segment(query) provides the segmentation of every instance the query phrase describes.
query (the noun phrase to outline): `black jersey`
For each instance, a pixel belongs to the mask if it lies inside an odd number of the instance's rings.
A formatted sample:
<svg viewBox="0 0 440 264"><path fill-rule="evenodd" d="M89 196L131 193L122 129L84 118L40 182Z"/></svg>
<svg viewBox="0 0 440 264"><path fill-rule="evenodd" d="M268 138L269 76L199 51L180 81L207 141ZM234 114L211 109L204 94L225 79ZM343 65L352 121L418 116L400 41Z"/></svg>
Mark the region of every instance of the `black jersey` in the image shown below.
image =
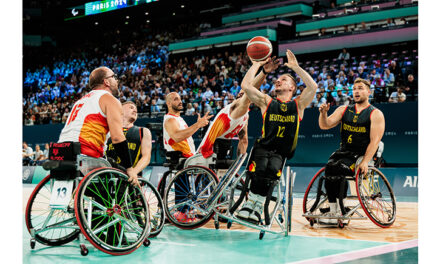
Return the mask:
<svg viewBox="0 0 440 264"><path fill-rule="evenodd" d="M341 134L341 150L350 151L359 155L364 155L368 146L370 142L371 113L377 108L371 105L364 109L358 113L356 109L356 105L354 104L346 107L341 122L341 126L340 130Z"/></svg>
<svg viewBox="0 0 440 264"><path fill-rule="evenodd" d="M282 102L276 99L272 99L268 105L266 111L263 115L263 125L261 138L258 139L258 144L267 150L273 151L289 159L293 157L296 147L300 121L299 118L298 108L296 100L294 100L287 102Z"/></svg>
<svg viewBox="0 0 440 264"><path fill-rule="evenodd" d="M130 152L130 156L132 157L133 161L133 167L136 166L136 165L140 158L141 154L141 143L143 136L143 128L135 126L134 126L129 129L124 128L124 134L126 138L128 144L128 148ZM119 164L121 161L119 157L118 157L112 144L111 138L108 139L107 145L108 147L106 153L107 156L112 158Z"/></svg>

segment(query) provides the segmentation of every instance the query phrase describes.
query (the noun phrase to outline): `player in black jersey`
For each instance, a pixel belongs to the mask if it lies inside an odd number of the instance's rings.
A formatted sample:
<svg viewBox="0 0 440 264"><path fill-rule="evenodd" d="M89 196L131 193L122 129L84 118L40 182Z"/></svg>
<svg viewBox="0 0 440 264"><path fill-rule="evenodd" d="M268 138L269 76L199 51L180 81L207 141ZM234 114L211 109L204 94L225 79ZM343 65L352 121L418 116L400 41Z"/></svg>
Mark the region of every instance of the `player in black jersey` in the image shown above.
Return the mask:
<svg viewBox="0 0 440 264"><path fill-rule="evenodd" d="M150 162L151 155L152 141L151 133L149 129L142 127L135 126L134 123L137 119L137 108L135 104L131 101L127 101L122 104L123 114L123 124L124 134L127 139L128 144L128 148L133 161L133 165L132 165L134 173L139 176L144 168L147 167ZM115 152L110 138L107 143L107 148L106 155L116 161L117 164L121 161ZM140 185L139 184L137 179L133 179L134 184Z"/></svg>
<svg viewBox="0 0 440 264"><path fill-rule="evenodd" d="M377 150L385 129L385 121L383 113L380 110L369 104L368 98L371 92L369 81L359 78L355 80L353 87L353 97L355 104L347 106L341 106L336 109L333 114L328 117L329 104L324 104L320 106L319 124L320 128L325 130L330 129L340 124L341 139L340 148L331 155L325 168L325 186L327 193L330 206L330 211L326 213L329 216L334 216L338 214L339 210L344 213L345 209L341 202L338 209L337 198L339 196L344 176L354 175L354 170L356 161L360 156L364 156L358 167L361 173L366 173L368 170L368 164L373 157ZM337 219L325 219L320 219L321 223L337 224ZM347 187L346 183L344 189L343 197L345 197Z"/></svg>
<svg viewBox="0 0 440 264"><path fill-rule="evenodd" d="M297 90L297 85L292 75L286 74L281 75L275 83L275 88L276 98L274 99L268 95L260 92L258 88L253 86L253 81L256 77L255 76L260 67L267 63L271 63L273 59L269 57L266 61L260 62L253 61L253 64L248 71L242 81L242 88L251 101L260 108L263 118L263 124L262 135L255 143L249 165L248 172L251 176L250 190L248 200L242 207L237 216L243 219L253 222L260 222L262 216L263 204L274 183L280 177L284 159L289 159L293 157L296 148L299 126L304 113L304 109L311 103L316 93L317 85L309 74L300 67L293 53L288 49L286 53L288 62L283 65L294 71L304 82L306 86L300 97L292 100ZM263 69L262 73L267 74Z"/></svg>

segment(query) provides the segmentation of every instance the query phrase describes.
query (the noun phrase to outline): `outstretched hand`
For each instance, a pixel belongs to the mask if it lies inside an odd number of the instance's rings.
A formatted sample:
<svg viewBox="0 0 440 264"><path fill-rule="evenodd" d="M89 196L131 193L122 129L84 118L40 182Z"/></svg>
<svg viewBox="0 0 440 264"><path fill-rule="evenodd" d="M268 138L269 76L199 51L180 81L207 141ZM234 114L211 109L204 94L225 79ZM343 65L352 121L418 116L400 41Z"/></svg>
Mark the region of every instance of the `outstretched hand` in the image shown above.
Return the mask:
<svg viewBox="0 0 440 264"><path fill-rule="evenodd" d="M198 122L199 128L200 128L205 126L209 124L209 119L212 118L213 115L209 115L208 116L209 112L208 110L203 117L202 116L201 118L199 113L197 113L198 117L197 124Z"/></svg>
<svg viewBox="0 0 440 264"><path fill-rule="evenodd" d="M298 61L297 61L295 56L291 50L290 52L289 48L286 52L286 54L288 62L284 63L284 66L286 66L290 68L291 69L298 68L299 66Z"/></svg>
<svg viewBox="0 0 440 264"><path fill-rule="evenodd" d="M263 67L265 72L268 73L269 73L276 70L280 65L280 63L281 63L279 58L276 58L276 56L271 57L273 58L268 58L268 60L266 60L266 62Z"/></svg>

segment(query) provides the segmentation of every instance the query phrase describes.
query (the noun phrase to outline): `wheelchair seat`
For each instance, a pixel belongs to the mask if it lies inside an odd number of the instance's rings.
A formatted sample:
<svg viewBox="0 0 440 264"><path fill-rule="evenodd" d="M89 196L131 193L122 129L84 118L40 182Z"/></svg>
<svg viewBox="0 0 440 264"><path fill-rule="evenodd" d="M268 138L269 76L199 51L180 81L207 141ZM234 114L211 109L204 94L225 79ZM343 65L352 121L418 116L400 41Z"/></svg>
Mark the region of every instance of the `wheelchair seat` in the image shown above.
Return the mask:
<svg viewBox="0 0 440 264"><path fill-rule="evenodd" d="M185 159L180 151L170 151L166 152L166 161L163 165L164 167L168 167L170 170L174 170L178 168L179 166Z"/></svg>
<svg viewBox="0 0 440 264"><path fill-rule="evenodd" d="M228 169L234 162L234 160L230 159L218 159L215 164L215 169Z"/></svg>

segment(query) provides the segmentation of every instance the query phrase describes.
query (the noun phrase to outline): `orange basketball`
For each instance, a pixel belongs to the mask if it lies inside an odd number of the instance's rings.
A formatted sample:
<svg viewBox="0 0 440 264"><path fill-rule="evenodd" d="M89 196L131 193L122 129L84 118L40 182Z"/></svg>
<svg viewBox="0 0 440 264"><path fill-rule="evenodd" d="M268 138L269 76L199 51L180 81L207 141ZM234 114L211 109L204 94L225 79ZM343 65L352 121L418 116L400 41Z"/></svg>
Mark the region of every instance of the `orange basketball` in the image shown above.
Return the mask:
<svg viewBox="0 0 440 264"><path fill-rule="evenodd" d="M259 61L267 59L272 53L272 45L270 41L266 38L262 36L259 36L252 38L248 43L246 48L248 56L252 59L256 61Z"/></svg>

